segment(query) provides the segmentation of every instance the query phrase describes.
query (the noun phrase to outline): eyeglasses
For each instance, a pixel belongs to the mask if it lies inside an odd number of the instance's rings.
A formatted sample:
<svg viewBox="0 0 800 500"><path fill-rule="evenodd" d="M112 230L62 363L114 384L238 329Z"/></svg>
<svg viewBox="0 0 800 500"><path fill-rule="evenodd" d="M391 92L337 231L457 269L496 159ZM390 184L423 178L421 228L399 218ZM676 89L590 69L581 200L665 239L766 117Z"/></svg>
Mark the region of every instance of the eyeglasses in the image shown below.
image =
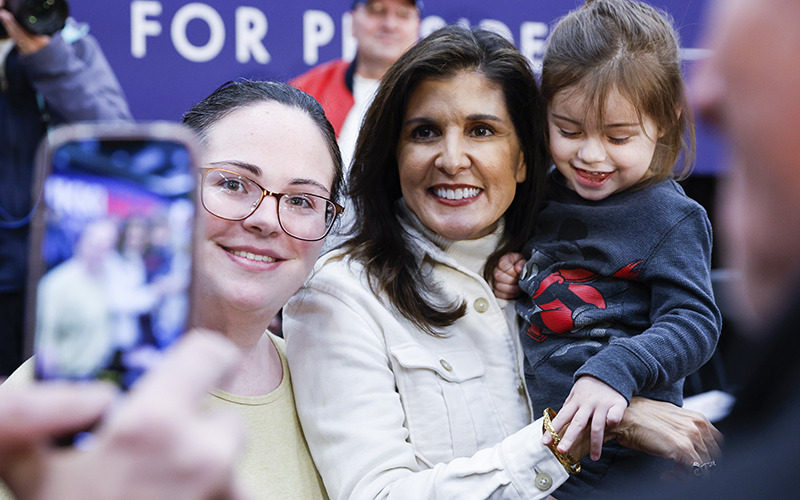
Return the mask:
<svg viewBox="0 0 800 500"><path fill-rule="evenodd" d="M289 236L305 241L318 241L328 234L337 216L345 210L342 206L324 197L307 193L276 193L267 190L251 179L235 172L223 169L211 168L206 170L201 187L201 198L204 208L213 215L222 219L234 221L244 220L253 214L266 196L274 196L277 201L277 215L280 226Z"/></svg>
<svg viewBox="0 0 800 500"><path fill-rule="evenodd" d="M392 14L401 20L409 20L419 15L419 11L416 7L398 6L394 10L389 10L386 5L378 1L368 1L361 3L364 7L367 14L372 17L376 17L385 18Z"/></svg>

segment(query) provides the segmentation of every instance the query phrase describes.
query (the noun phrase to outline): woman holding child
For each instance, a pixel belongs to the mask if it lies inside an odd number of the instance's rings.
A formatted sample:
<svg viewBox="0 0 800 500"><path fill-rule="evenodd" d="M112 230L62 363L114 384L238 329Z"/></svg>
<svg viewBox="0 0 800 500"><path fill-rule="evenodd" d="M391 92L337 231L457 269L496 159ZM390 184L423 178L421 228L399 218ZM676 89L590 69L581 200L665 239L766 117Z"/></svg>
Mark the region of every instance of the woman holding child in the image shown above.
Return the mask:
<svg viewBox="0 0 800 500"><path fill-rule="evenodd" d="M434 33L407 52L387 73L361 130L351 180L358 223L353 237L342 249L323 256L306 286L285 307L284 326L299 415L306 438L329 495L337 499L412 498L545 498L567 479L571 457L557 456L542 443L543 425L529 409L513 306L494 297L490 275L502 254L520 248L532 235L546 170L540 98L526 60L509 42L494 34L451 26ZM717 451L718 433L703 418L672 405L634 398L620 425L605 434L628 446L687 464L709 462ZM586 434L570 450L578 460L589 451Z"/></svg>

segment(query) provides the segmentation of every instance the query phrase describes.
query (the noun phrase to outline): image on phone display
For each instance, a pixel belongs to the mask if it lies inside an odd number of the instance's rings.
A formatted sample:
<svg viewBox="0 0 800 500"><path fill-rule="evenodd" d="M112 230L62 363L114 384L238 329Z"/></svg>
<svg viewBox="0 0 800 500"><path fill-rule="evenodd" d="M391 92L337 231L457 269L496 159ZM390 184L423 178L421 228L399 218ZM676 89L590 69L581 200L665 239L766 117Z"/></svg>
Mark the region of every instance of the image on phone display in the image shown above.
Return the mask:
<svg viewBox="0 0 800 500"><path fill-rule="evenodd" d="M148 137L96 137L72 138L50 146L41 177L40 203L32 231L30 273L36 300L29 301L28 322L32 331L36 379L108 379L126 391L186 329L190 311L195 174L191 150L183 141Z"/></svg>

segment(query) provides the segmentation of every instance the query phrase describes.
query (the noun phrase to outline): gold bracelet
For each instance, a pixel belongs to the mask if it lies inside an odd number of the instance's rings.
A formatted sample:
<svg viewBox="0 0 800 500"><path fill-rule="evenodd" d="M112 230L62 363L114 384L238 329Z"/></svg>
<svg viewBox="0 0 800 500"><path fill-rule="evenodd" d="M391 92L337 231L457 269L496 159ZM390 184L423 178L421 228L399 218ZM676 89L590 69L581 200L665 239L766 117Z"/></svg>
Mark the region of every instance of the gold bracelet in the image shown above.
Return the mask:
<svg viewBox="0 0 800 500"><path fill-rule="evenodd" d="M548 446L548 447L564 467L568 473L575 475L581 471L580 461L575 459L569 452L561 452L556 448L561 439L555 431L552 425L551 419L556 417L556 412L550 408L544 409L543 431L549 432L553 440Z"/></svg>

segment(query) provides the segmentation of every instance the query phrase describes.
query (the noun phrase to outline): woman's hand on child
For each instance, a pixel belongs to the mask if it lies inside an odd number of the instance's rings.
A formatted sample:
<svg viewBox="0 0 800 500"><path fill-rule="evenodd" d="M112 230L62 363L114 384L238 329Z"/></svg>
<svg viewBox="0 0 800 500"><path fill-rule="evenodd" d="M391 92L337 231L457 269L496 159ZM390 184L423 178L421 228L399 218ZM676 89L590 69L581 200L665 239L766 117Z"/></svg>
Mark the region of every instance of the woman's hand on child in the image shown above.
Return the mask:
<svg viewBox="0 0 800 500"><path fill-rule="evenodd" d="M617 391L597 378L590 376L582 376L575 383L563 406L552 423L554 429L558 434L568 423L568 427L557 448L561 452L569 451L573 444L580 439L581 434L591 419L590 455L593 460L598 460L601 455L605 432L606 428L614 428L621 422L627 406L627 400ZM548 445L552 439L549 433L545 433L542 441Z"/></svg>
<svg viewBox="0 0 800 500"><path fill-rule="evenodd" d="M694 462L706 463L719 458L721 454L720 447L723 441L723 436L703 414L681 408L671 403L651 400L639 397L633 397L622 423L607 434L607 439L617 439L623 446L657 456L670 459L686 466L691 466Z"/></svg>
<svg viewBox="0 0 800 500"><path fill-rule="evenodd" d="M525 260L523 254L511 252L502 256L499 261L497 266L494 271L494 276L495 280L494 287L494 293L497 298L509 300L515 299L521 291L518 285L520 275L525 265Z"/></svg>

